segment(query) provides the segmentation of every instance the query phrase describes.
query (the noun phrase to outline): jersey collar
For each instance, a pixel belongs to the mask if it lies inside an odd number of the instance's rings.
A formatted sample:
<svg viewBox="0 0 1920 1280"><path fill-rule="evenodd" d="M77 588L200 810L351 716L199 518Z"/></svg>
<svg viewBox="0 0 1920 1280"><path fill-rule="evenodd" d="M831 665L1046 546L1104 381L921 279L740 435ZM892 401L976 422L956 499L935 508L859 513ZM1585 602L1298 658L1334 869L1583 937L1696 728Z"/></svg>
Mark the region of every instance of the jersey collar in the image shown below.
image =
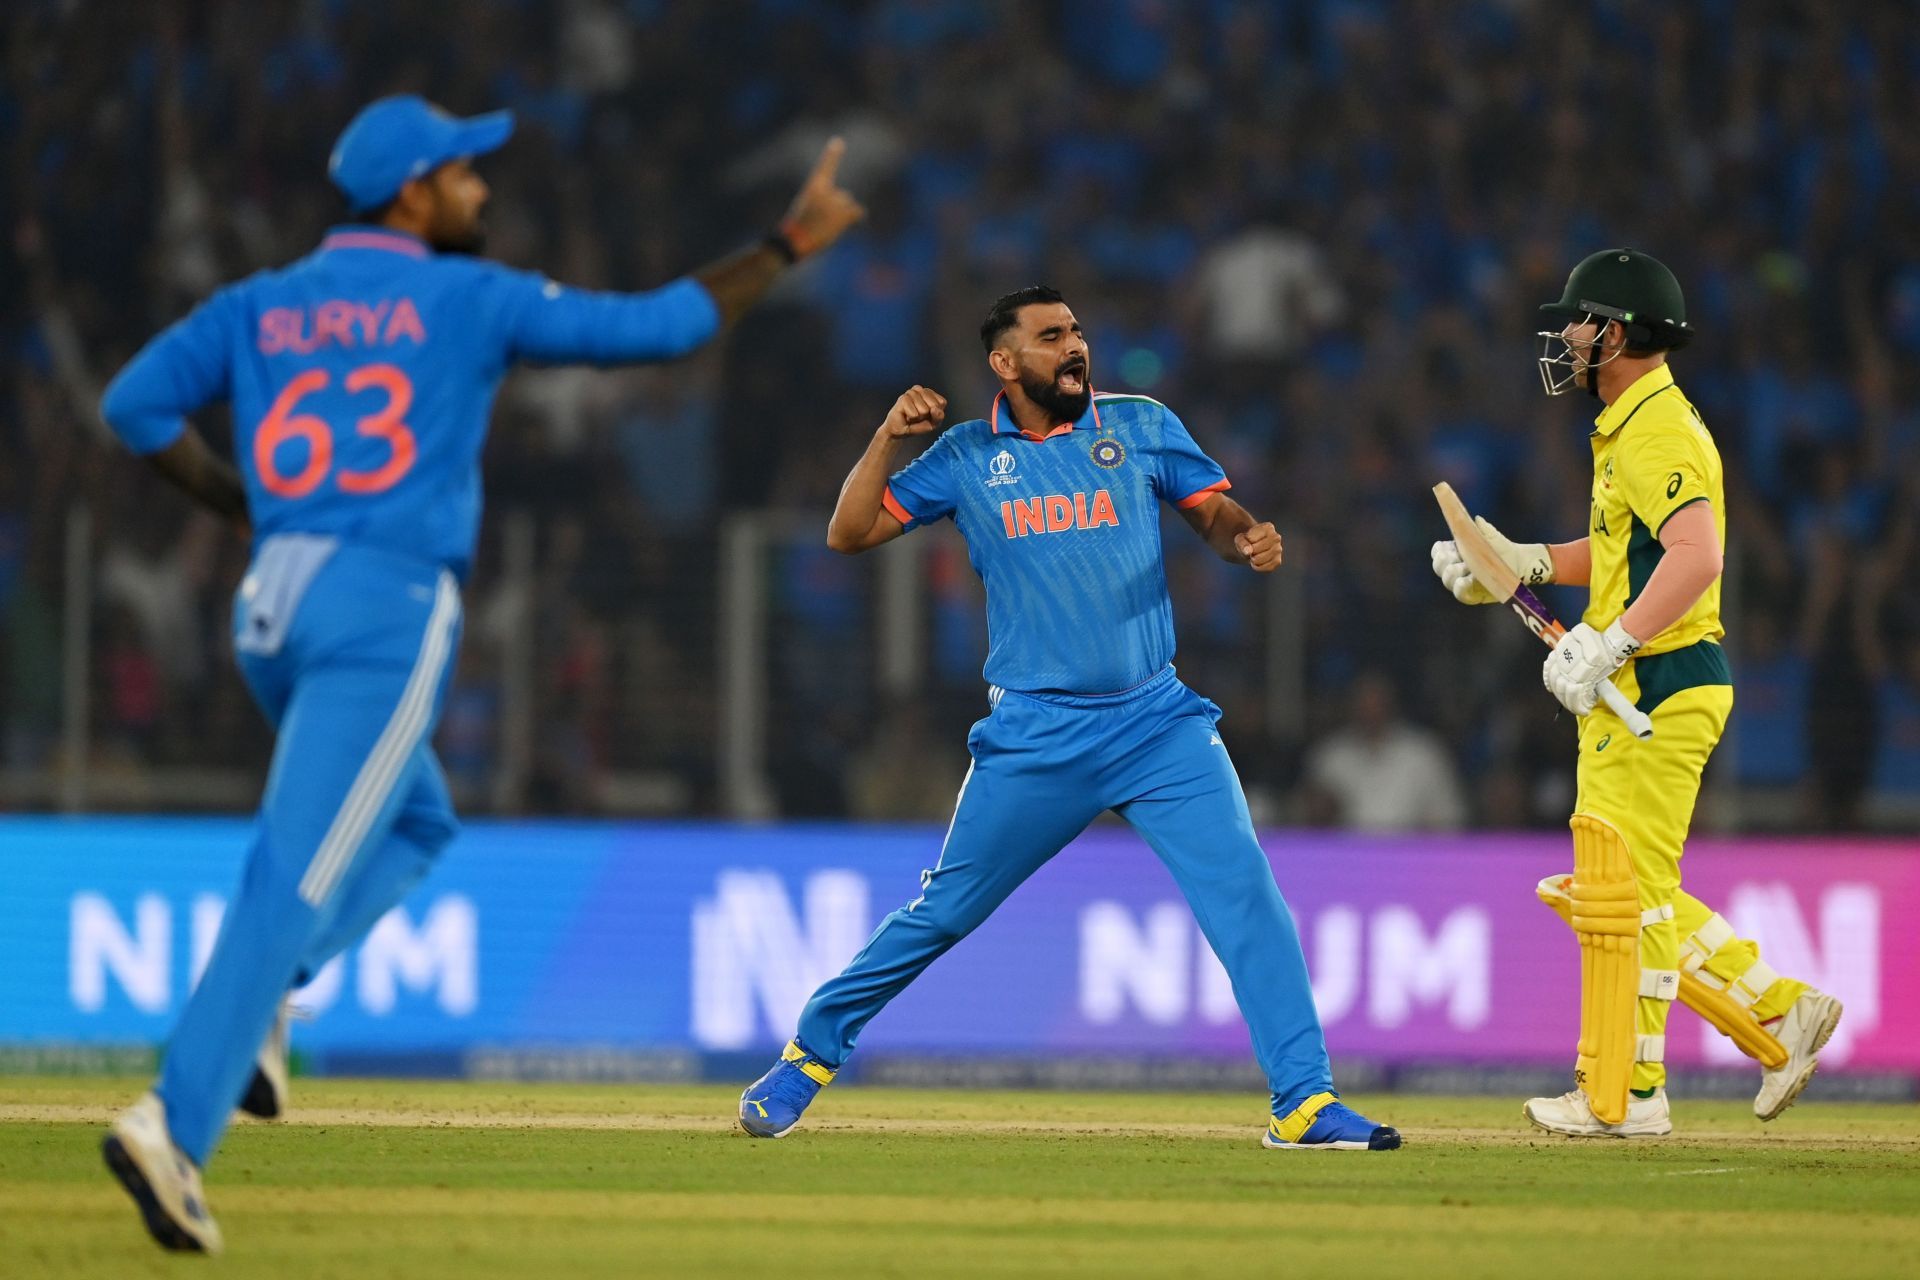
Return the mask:
<svg viewBox="0 0 1920 1280"><path fill-rule="evenodd" d="M1000 421L1002 403L1006 397L1004 389L996 395L990 413L991 434L1017 434L1029 440L1042 441L1073 431L1078 427L1090 425L1096 431L1101 428L1096 394L1090 395L1088 408L1075 422L1058 424L1044 436L1019 428L1010 410L1007 415L1007 425L1003 427Z"/></svg>
<svg viewBox="0 0 1920 1280"><path fill-rule="evenodd" d="M1646 373L1632 384L1596 418L1594 435L1609 436L1617 431L1647 399L1675 384L1670 366L1662 363Z"/></svg>
<svg viewBox="0 0 1920 1280"><path fill-rule="evenodd" d="M422 259L431 256L432 250L425 242L409 234L384 227L371 226L364 224L351 224L332 228L318 246L322 252L345 249L385 251Z"/></svg>

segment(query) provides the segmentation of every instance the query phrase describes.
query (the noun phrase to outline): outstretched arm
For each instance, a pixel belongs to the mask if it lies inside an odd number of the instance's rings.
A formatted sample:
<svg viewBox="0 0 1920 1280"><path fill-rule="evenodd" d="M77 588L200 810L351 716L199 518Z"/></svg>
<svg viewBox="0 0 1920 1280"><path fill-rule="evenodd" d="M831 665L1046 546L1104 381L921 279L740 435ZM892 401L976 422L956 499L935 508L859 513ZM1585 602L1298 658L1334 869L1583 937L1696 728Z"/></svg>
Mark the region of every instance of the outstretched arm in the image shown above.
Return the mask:
<svg viewBox="0 0 1920 1280"><path fill-rule="evenodd" d="M1237 501L1217 492L1195 506L1182 510L1181 514L1222 560L1266 573L1278 568L1283 558L1282 539L1271 522L1257 522Z"/></svg>
<svg viewBox="0 0 1920 1280"><path fill-rule="evenodd" d="M829 246L864 216L864 209L837 182L837 169L846 147L843 138L831 138L778 228L761 244L741 251L698 270L693 276L708 291L720 313L722 326L730 324L758 302L785 268Z"/></svg>
<svg viewBox="0 0 1920 1280"><path fill-rule="evenodd" d="M508 302L505 323L507 357L538 362L610 364L676 358L698 349L756 304L786 267L831 245L864 216L864 210L834 179L845 142L838 138L830 141L778 228L759 243L644 294L600 292L568 288L534 275L508 273L519 281Z"/></svg>
<svg viewBox="0 0 1920 1280"><path fill-rule="evenodd" d="M827 544L832 550L849 555L869 550L897 537L905 530L905 521L886 509L886 491L901 441L908 436L931 434L943 420L947 401L938 393L917 385L899 397L844 483L828 527Z"/></svg>

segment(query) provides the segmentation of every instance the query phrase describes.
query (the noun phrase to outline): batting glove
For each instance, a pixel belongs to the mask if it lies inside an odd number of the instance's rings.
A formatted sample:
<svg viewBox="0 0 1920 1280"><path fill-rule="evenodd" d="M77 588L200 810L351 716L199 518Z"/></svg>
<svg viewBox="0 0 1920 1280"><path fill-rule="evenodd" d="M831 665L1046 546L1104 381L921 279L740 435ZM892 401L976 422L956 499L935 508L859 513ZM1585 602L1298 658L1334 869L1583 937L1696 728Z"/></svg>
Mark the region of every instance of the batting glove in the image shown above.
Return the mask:
<svg viewBox="0 0 1920 1280"><path fill-rule="evenodd" d="M1497 554L1516 574L1523 585L1536 586L1554 582L1551 551L1545 543L1518 544L1509 539L1483 517L1475 517L1475 524ZM1497 603L1496 598L1473 577L1460 554L1456 542L1448 540L1432 544L1432 564L1436 574L1457 600L1465 604L1478 605Z"/></svg>
<svg viewBox="0 0 1920 1280"><path fill-rule="evenodd" d="M1616 621L1602 634L1583 622L1569 630L1548 657L1543 667L1543 684L1566 709L1581 717L1591 712L1599 697L1599 686L1637 652L1642 645Z"/></svg>
<svg viewBox="0 0 1920 1280"><path fill-rule="evenodd" d="M1480 605L1497 603L1496 598L1474 578L1459 552L1457 543L1452 540L1436 541L1431 548L1432 568L1442 584L1463 604Z"/></svg>

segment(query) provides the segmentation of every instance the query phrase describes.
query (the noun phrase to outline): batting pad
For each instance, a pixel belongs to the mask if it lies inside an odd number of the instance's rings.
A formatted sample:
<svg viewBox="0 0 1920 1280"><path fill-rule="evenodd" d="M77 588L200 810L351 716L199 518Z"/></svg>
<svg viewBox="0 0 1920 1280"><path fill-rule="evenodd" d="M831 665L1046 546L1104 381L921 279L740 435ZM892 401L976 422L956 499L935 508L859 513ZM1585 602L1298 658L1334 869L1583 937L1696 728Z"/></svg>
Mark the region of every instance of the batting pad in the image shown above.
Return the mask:
<svg viewBox="0 0 1920 1280"><path fill-rule="evenodd" d="M1742 1002L1739 992L1713 985L1710 975L1703 979L1701 965L1712 947L1702 951L1699 944L1710 935L1716 923L1729 939L1735 935L1717 913L1695 936L1682 943L1683 956L1678 985L1678 1000L1731 1040L1743 1052L1769 1071L1784 1065L1788 1055L1783 1045L1753 1015L1750 1002ZM1536 887L1536 896L1571 925L1572 921L1571 874L1543 878Z"/></svg>
<svg viewBox="0 0 1920 1280"><path fill-rule="evenodd" d="M1626 1118L1632 1069L1641 1049L1635 1023L1636 1002L1640 994L1639 936L1643 921L1626 841L1612 826L1588 815L1576 815L1570 821L1575 847L1575 872L1569 887L1571 921L1581 947L1581 1024L1576 1077L1598 1119L1607 1124L1621 1124Z"/></svg>
<svg viewBox="0 0 1920 1280"><path fill-rule="evenodd" d="M1715 912L1682 945L1682 1000L1729 1038L1744 1052L1770 1071L1785 1065L1789 1055L1782 1043L1755 1018L1753 1006L1780 977L1772 968L1756 958L1737 979L1724 981L1704 965L1722 949L1737 945L1735 932L1725 919Z"/></svg>

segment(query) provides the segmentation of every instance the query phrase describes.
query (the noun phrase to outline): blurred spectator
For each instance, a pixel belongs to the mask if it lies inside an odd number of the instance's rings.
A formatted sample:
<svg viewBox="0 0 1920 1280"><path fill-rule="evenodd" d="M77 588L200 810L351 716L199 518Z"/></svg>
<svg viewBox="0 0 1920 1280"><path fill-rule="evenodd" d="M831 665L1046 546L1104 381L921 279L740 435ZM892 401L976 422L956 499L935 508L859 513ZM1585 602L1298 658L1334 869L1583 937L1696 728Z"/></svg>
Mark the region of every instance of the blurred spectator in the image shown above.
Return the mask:
<svg viewBox="0 0 1920 1280"><path fill-rule="evenodd" d="M1339 281L1312 240L1281 223L1256 223L1227 238L1203 255L1195 281L1202 309L1202 331L1208 355L1223 361L1274 362L1296 355L1317 332L1341 320L1346 303Z"/></svg>
<svg viewBox="0 0 1920 1280"><path fill-rule="evenodd" d="M643 368L626 373L619 382L629 393L617 401L612 427L626 471L627 482L650 526L664 533L686 535L709 530L720 499L718 467L718 401L711 384L710 367L704 363L667 369Z"/></svg>
<svg viewBox="0 0 1920 1280"><path fill-rule="evenodd" d="M123 608L108 612L102 634L100 673L103 679L101 706L107 747L136 759L149 752L164 709L161 674L151 650L141 643L140 629L131 611Z"/></svg>
<svg viewBox="0 0 1920 1280"><path fill-rule="evenodd" d="M1920 639L1909 639L1904 646L1899 664L1883 673L1875 684L1880 703L1879 732L1872 785L1887 799L1898 801L1910 816L1920 804Z"/></svg>
<svg viewBox="0 0 1920 1280"><path fill-rule="evenodd" d="M1741 635L1741 648L1734 674L1736 703L1730 729L1735 747L1734 778L1740 786L1769 789L1792 788L1807 776L1809 760L1808 727L1811 671L1805 654L1786 640L1773 616L1763 611L1751 614Z"/></svg>
<svg viewBox="0 0 1920 1280"><path fill-rule="evenodd" d="M1466 810L1461 781L1437 735L1399 719L1392 683L1381 673L1369 671L1355 679L1345 726L1324 738L1310 753L1306 763L1308 820L1375 832L1456 829L1464 822Z"/></svg>
<svg viewBox="0 0 1920 1280"><path fill-rule="evenodd" d="M965 766L954 767L964 756L964 745L957 741L942 743L932 738L925 701L914 699L894 702L881 712L848 767L847 785L851 816L867 820L902 821L921 819L954 806Z"/></svg>
<svg viewBox="0 0 1920 1280"><path fill-rule="evenodd" d="M1913 499L1920 494L1920 474L1913 474L1897 492L1898 516L1892 521L1887 536L1868 559L1860 575L1862 587L1853 603L1854 632L1875 697L1877 731L1871 785L1885 817L1897 828L1911 830L1920 820L1920 605L1915 605L1909 588L1920 568L1920 508Z"/></svg>
<svg viewBox="0 0 1920 1280"><path fill-rule="evenodd" d="M926 367L929 293L936 275L938 244L931 228L913 225L898 187L889 184L872 200L863 233L841 241L806 271L817 304L832 317L834 369L843 383L856 387L899 391L916 380L916 372Z"/></svg>
<svg viewBox="0 0 1920 1280"><path fill-rule="evenodd" d="M1858 825L1861 805L1873 771L1877 713L1867 655L1862 652L1858 628L1848 604L1862 585L1857 549L1833 529L1819 529L1810 541L1806 566L1807 584L1798 642L1809 663L1808 749L1811 762L1809 804L1804 820L1816 826L1849 828Z"/></svg>
<svg viewBox="0 0 1920 1280"><path fill-rule="evenodd" d="M957 743L979 711L980 587L949 537L918 534L925 684L914 712L883 711L874 673L872 566L847 567L818 547L819 520L865 435L904 383L935 383L970 417L992 396L973 329L993 296L1040 278L1065 289L1092 340L1096 383L1166 399L1289 541L1284 582L1223 572L1167 526L1185 677L1259 735L1272 786L1289 792L1316 737L1366 760L1342 692L1414 632L1436 636L1420 709L1438 735L1423 741L1473 778L1470 821L1557 825L1565 819L1571 730L1539 693L1524 635L1495 642L1470 674L1461 659L1497 629L1460 611L1424 571L1438 478L1517 537L1571 537L1587 504L1589 402L1540 397L1530 359L1537 307L1586 251L1631 242L1675 267L1703 333L1675 369L1716 435L1727 466L1735 787L1804 791L1816 824L1857 825L1910 779L1913 605L1920 450L1920 30L1906 7L1762 2L1688 9L1636 0L1577 10L1511 3L935 0L474 0L457 13L425 0L210 0L194 5L28 3L5 7L0 167L0 584L0 709L6 768L31 782L50 778L60 731L69 520L91 531L94 751L138 768L264 769L266 734L226 662L226 608L246 551L103 440L94 414L101 383L138 344L224 281L302 254L341 212L324 164L336 130L369 97L414 89L462 111L512 104L522 131L482 168L494 191L492 253L587 286L645 288L731 248L778 218L785 191L834 131L850 140L844 173L873 208L870 226L797 275L712 358L660 371L519 373L502 394L485 462L492 521L468 596L476 626L442 742L470 802L524 749L532 775L508 803L576 809L642 793L710 811L720 743L719 584L729 519L758 512L773 548L755 581L771 614L767 765L787 813L911 808L913 791L871 782L877 734ZM515 626L531 627L531 727L513 751L501 733ZM504 516L533 530L537 589L505 574ZM1652 143L1611 146L1608 122Z"/></svg>

